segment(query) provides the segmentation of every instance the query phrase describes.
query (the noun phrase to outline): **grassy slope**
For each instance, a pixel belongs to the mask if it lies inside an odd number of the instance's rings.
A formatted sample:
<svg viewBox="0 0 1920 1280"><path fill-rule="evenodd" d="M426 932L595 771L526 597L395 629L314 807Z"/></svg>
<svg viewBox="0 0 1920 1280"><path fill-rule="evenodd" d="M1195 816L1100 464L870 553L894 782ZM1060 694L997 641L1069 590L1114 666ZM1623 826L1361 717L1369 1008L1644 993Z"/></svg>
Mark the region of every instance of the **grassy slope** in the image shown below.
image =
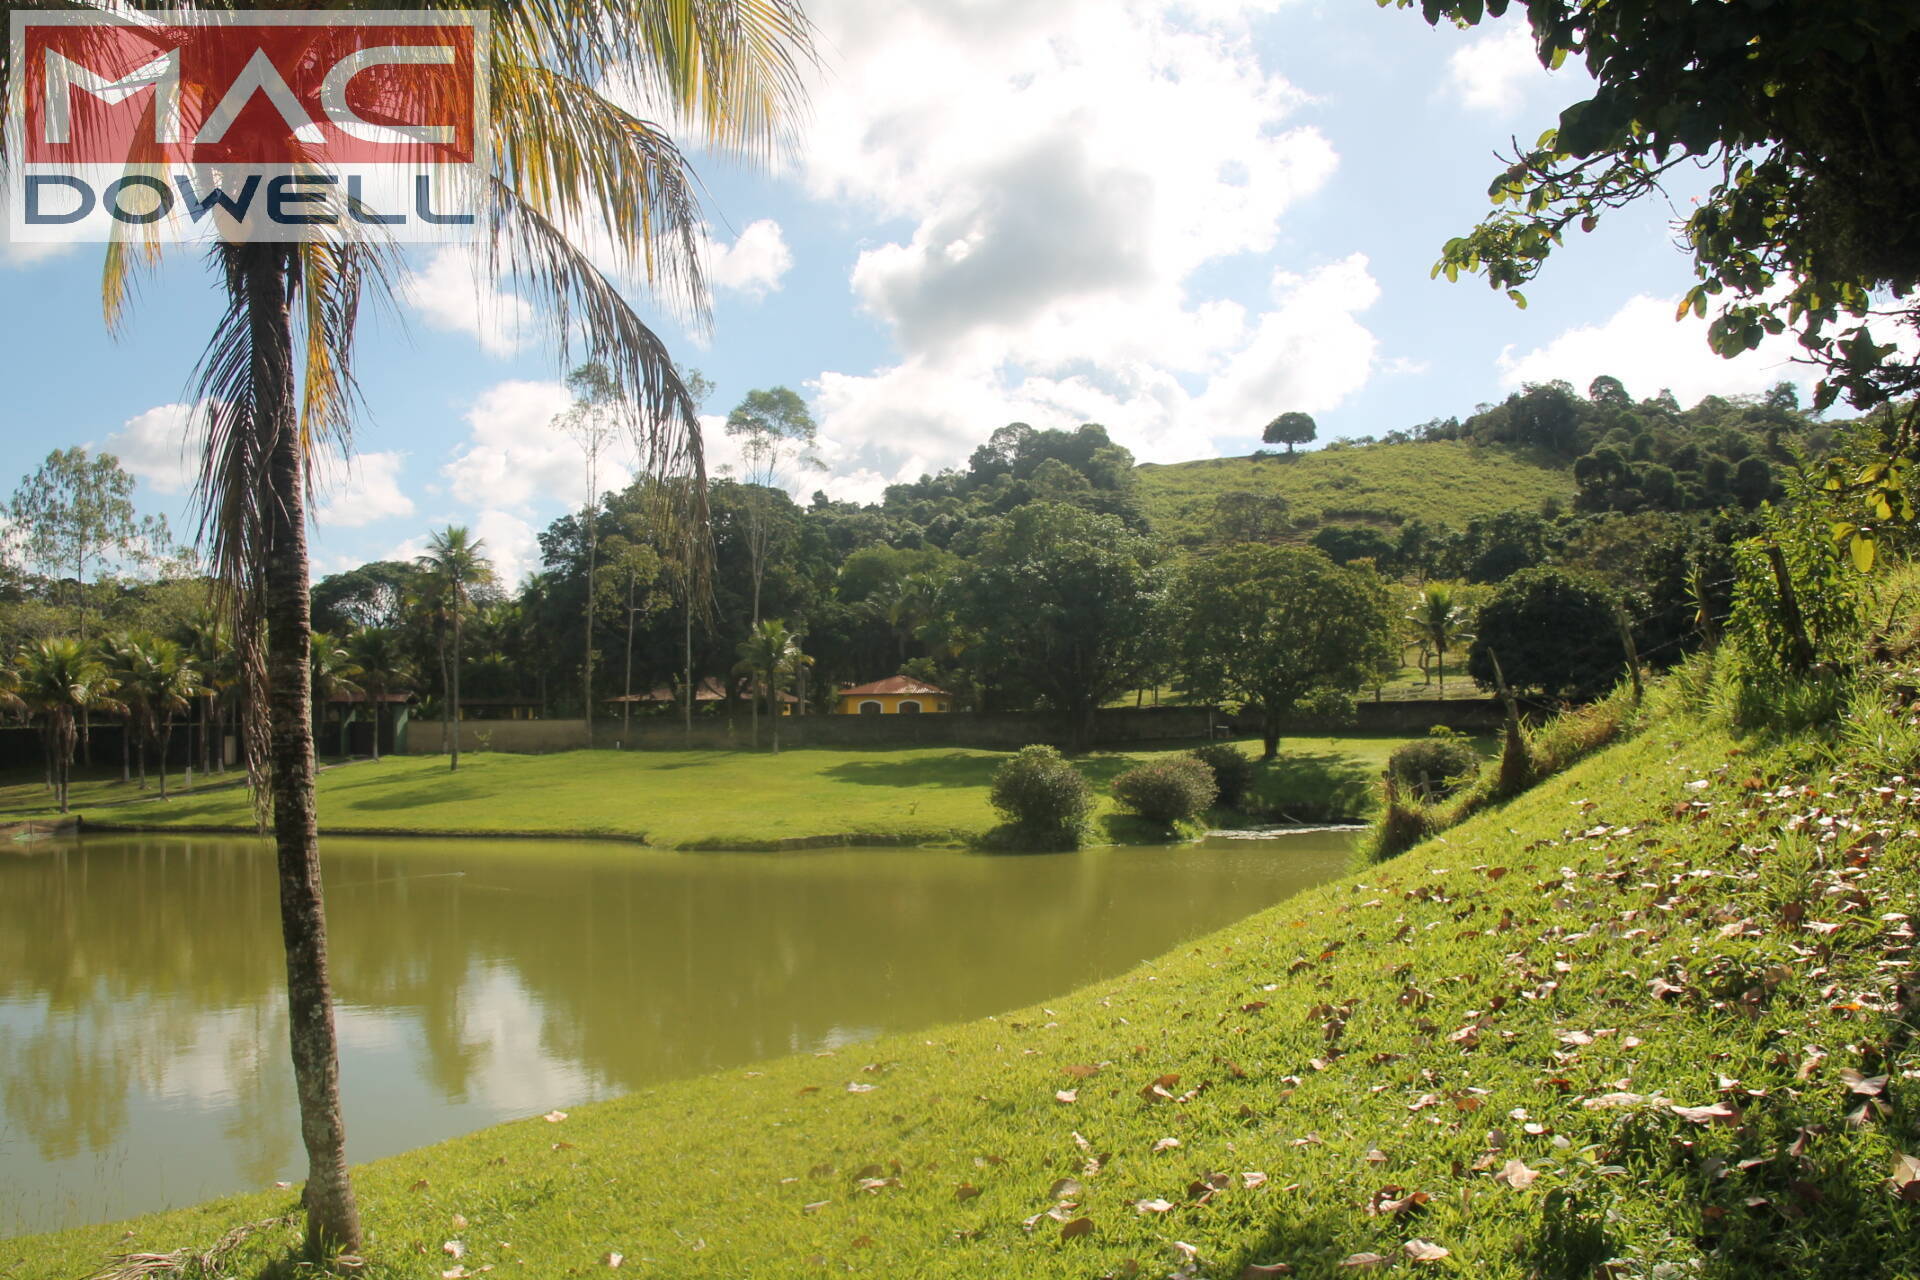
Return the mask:
<svg viewBox="0 0 1920 1280"><path fill-rule="evenodd" d="M954 747L856 751L788 750L778 756L724 751L572 752L547 755L469 754L451 776L443 756L393 758L326 771L318 786L320 820L324 831L536 832L640 836L663 847L763 847L782 840L852 836L919 842L984 831L996 820L986 801L989 778L1006 753ZM1281 764L1262 773L1261 792L1278 807L1304 801L1317 814L1330 801L1348 816L1371 811L1374 781L1399 738L1300 738L1287 740ZM251 829L246 793L231 790L88 813L103 823L157 826L223 826ZM1118 771L1161 751L1095 752L1079 764L1100 790ZM1108 822L1108 836L1121 840L1137 835L1123 822Z"/></svg>
<svg viewBox="0 0 1920 1280"><path fill-rule="evenodd" d="M1913 1152L1920 1058L1892 1003L1912 964L1907 908L1920 885L1915 786L1874 778L1780 777L1783 762L1697 720L1675 716L1391 863L1274 907L1121 978L1015 1014L648 1090L550 1122L534 1117L360 1169L372 1277L436 1276L453 1264L442 1242L460 1240L470 1272L536 1276L601 1275L612 1251L636 1274L692 1278L840 1274L929 1277L1241 1276L1247 1264L1286 1262L1301 1276L1338 1277L1354 1254L1378 1254L1396 1269L1500 1278L1920 1274L1920 1206L1899 1201L1886 1182L1896 1151ZM284 1190L0 1247L20 1276L84 1274L108 1248L210 1242L235 1222L292 1208ZM253 1276L293 1238L284 1230L264 1236L233 1272ZM1403 1252L1416 1239L1451 1252L1425 1268Z"/></svg>
<svg viewBox="0 0 1920 1280"><path fill-rule="evenodd" d="M1575 488L1570 470L1544 468L1511 451L1444 441L1418 444L1376 445L1269 458L1235 457L1164 465L1146 464L1137 469L1142 500L1157 529L1183 542L1197 539L1206 529L1216 497L1231 490L1278 494L1288 499L1301 537L1309 537L1320 523L1387 523L1414 517L1459 529L1472 517L1512 510L1536 510L1549 495L1570 503Z"/></svg>

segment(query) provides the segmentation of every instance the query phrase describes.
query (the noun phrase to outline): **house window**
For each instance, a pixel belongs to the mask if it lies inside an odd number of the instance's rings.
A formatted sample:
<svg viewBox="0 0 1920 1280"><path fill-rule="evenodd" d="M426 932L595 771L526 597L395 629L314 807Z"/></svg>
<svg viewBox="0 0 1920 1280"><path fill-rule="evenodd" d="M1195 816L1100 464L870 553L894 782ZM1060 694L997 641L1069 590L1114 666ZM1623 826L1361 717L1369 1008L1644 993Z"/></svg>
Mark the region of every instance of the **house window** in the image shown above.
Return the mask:
<svg viewBox="0 0 1920 1280"><path fill-rule="evenodd" d="M865 701L859 704L859 714L864 715L880 715L883 710L882 704L876 701Z"/></svg>
<svg viewBox="0 0 1920 1280"><path fill-rule="evenodd" d="M917 701L901 701L898 709L898 713L903 714L916 714L922 711L922 707Z"/></svg>
<svg viewBox="0 0 1920 1280"><path fill-rule="evenodd" d="M937 703L936 710L942 712L948 711L948 705L945 701Z"/></svg>

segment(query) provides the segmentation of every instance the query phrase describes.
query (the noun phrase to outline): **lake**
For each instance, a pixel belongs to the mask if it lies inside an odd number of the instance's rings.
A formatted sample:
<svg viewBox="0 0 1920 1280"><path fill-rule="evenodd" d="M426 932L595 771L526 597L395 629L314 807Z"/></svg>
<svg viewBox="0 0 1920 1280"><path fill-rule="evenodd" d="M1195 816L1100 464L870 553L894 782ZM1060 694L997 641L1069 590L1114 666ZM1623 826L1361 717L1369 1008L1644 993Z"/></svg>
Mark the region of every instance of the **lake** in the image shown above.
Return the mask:
<svg viewBox="0 0 1920 1280"><path fill-rule="evenodd" d="M995 857L948 850L843 849L765 854L670 853L627 844L551 841L326 839L323 852L350 1159L369 1160L507 1120L609 1097L658 1081L1013 1009L1106 977L1342 873L1353 832L1320 831L1165 848L1108 848L1066 855ZM274 860L267 842L221 837L91 837L0 854L0 1237L126 1216L303 1177L286 1030Z"/></svg>

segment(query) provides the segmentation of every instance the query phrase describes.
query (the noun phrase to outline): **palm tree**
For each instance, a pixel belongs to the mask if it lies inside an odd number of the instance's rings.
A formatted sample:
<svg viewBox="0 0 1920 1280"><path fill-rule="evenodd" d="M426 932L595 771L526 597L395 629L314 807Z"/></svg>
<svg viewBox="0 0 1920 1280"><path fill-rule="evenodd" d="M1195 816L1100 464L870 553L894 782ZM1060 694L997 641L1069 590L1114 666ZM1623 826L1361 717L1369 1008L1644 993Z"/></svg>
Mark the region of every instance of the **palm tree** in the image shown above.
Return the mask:
<svg viewBox="0 0 1920 1280"><path fill-rule="evenodd" d="M360 694L362 689L355 679L363 674L345 645L326 632L316 630L311 635L310 670L315 717L324 724L328 706L336 696Z"/></svg>
<svg viewBox="0 0 1920 1280"><path fill-rule="evenodd" d="M380 754L380 741L387 695L414 680L414 671L402 647L398 634L390 628L369 628L356 633L349 644L352 660L359 669L359 678L373 707L373 760L378 761Z"/></svg>
<svg viewBox="0 0 1920 1280"><path fill-rule="evenodd" d="M61 814L69 811L70 776L80 714L91 709L119 711L122 707L111 695L116 685L106 666L78 639L50 638L24 648L17 658L19 698L32 719L39 724L45 748L49 783Z"/></svg>
<svg viewBox="0 0 1920 1280"><path fill-rule="evenodd" d="M625 83L716 151L767 160L788 141L812 37L794 0L706 0L693 7L636 0L536 5L491 3L488 82L495 119L512 122L484 138L486 263L558 319L559 342L607 365L638 409L634 421L642 470L698 480L692 520L705 531L704 472L697 409L661 342L571 235L591 228L610 244L618 266L704 322L707 297L698 261L701 221L695 178L672 137L604 96L605 87ZM388 245L342 238L296 243L221 241L209 255L228 304L192 381L188 402L201 406L206 443L198 489L202 533L231 614L246 721L241 735L263 826L270 810L278 852L294 1071L309 1167L304 1199L309 1250L357 1249L362 1235L346 1164L313 798L314 765L309 660L310 601L306 519L312 460L323 448L344 443L356 389L352 363L363 291L391 298L401 262ZM108 322L116 327L131 296L131 274L160 255L156 244L130 237L109 246L103 292Z"/></svg>
<svg viewBox="0 0 1920 1280"><path fill-rule="evenodd" d="M198 612L183 625L181 637L201 676L203 689L200 698L200 755L203 774L225 771L226 760L224 733L227 707L226 692L235 685L238 675L230 622L218 609L208 608Z"/></svg>
<svg viewBox="0 0 1920 1280"><path fill-rule="evenodd" d="M134 663L136 640L130 632L114 631L102 635L94 642L96 654L115 681L125 681ZM139 709L133 699L123 696L123 703L127 709L123 721L121 737L122 753L122 784L130 783L132 779L132 756L136 743L144 744L139 725ZM145 790L145 756L143 751L139 759L140 790Z"/></svg>
<svg viewBox="0 0 1920 1280"><path fill-rule="evenodd" d="M463 621L473 607L473 590L493 581L493 567L482 553L485 541L472 538L466 527L450 526L430 536L428 552L416 559L425 580L431 609L440 630L440 656L443 684L443 738L450 752L450 771L457 771L459 760L459 691ZM451 663L447 642L451 636Z"/></svg>
<svg viewBox="0 0 1920 1280"><path fill-rule="evenodd" d="M1471 639L1468 629L1470 612L1465 604L1458 602L1451 589L1443 585L1429 585L1421 594L1414 608L1407 616L1422 644L1430 648L1435 657L1438 670L1440 698L1445 699L1444 662L1447 650Z"/></svg>
<svg viewBox="0 0 1920 1280"><path fill-rule="evenodd" d="M766 698L771 726L773 751L777 754L779 749L779 719L777 698L784 685L812 660L799 649L800 634L789 630L781 619L768 619L759 623L737 649L741 660L734 670L749 677L755 711L752 744L757 751L758 710L761 694Z"/></svg>
<svg viewBox="0 0 1920 1280"><path fill-rule="evenodd" d="M119 694L130 710L129 720L139 725L141 740L141 776L144 789L146 747L151 744L157 748L161 800L167 799L167 757L175 716L187 711L203 690L201 679L186 649L174 640L152 636L137 636L124 655L127 663Z"/></svg>

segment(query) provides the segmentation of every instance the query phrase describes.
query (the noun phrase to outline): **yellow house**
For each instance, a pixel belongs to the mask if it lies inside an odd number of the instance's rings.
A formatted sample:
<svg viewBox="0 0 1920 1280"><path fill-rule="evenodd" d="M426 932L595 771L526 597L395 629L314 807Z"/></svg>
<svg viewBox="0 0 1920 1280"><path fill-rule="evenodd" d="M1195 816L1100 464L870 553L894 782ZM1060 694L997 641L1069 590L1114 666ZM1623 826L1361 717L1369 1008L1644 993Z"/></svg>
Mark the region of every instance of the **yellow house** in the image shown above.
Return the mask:
<svg viewBox="0 0 1920 1280"><path fill-rule="evenodd" d="M902 675L841 690L838 695L839 700L838 713L845 715L914 714L947 712L951 710L951 695L946 691Z"/></svg>

